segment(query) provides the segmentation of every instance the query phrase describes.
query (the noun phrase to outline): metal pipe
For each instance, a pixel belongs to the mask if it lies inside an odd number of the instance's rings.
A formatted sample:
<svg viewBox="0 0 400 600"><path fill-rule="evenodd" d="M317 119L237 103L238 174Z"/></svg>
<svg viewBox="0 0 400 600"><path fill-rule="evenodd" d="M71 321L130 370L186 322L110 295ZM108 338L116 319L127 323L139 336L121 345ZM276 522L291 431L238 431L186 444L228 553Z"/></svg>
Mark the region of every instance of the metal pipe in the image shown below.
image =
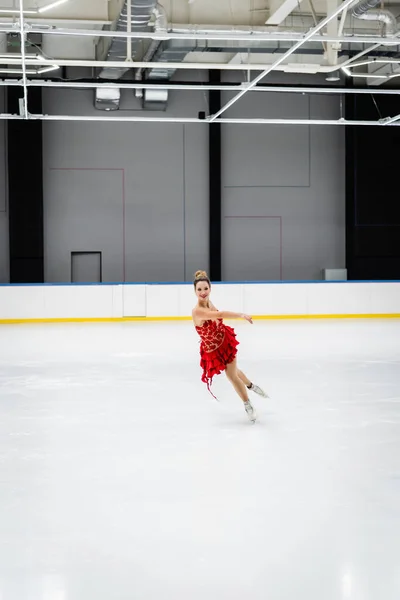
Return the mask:
<svg viewBox="0 0 400 600"><path fill-rule="evenodd" d="M154 62L150 61L100 61L92 60L46 59L44 58L39 61L42 66L49 65L53 66L56 62L58 66L89 67L100 67L133 68L154 68ZM163 62L162 64L163 68L168 69L196 70L215 69L230 71L236 71L245 69L249 71L261 71L265 72L266 65L253 63L248 64L238 63L215 63ZM381 44L377 43L354 56L334 66L327 66L315 65L315 73L329 73L338 69L346 67L357 59L380 46ZM288 66L275 66L278 62L282 62L287 53L270 65L266 71L274 70L284 71L288 70ZM1 59L3 64L22 66L22 58L11 58L5 57ZM25 60L25 65L38 67L38 60L29 58ZM241 89L242 93L249 84L242 84ZM258 81L262 78L260 74L256 79ZM117 87L124 87L121 84Z"/></svg>
<svg viewBox="0 0 400 600"><path fill-rule="evenodd" d="M132 4L130 0L128 0L127 3L127 33L131 33L132 29ZM129 36L127 36L127 55L126 60L128 61L132 61L132 38Z"/></svg>
<svg viewBox="0 0 400 600"><path fill-rule="evenodd" d="M202 93L209 90L232 91L239 91L243 88L242 84L236 85L216 85L212 86L207 84L169 84L161 82L158 84L150 84L142 82L134 83L104 83L90 82L60 81L47 81L34 79L36 80L27 80L27 86L31 87L79 89L113 88L118 89L162 89L188 91L197 91ZM352 88L330 87L316 87L256 86L249 91L254 92L279 93L322 94L334 95L337 94L372 95L400 95L400 88L393 89L385 88ZM0 87L16 87L24 85L22 80L0 80Z"/></svg>
<svg viewBox="0 0 400 600"><path fill-rule="evenodd" d="M167 29L167 18L165 10L158 2L153 11L155 18L154 31L164 33ZM159 40L152 40L148 48L143 57L143 61L153 61L153 59L162 42ZM135 76L134 76L136 81L141 81L143 75L144 69L142 68L136 69ZM136 97L143 97L143 87L136 90Z"/></svg>
<svg viewBox="0 0 400 600"><path fill-rule="evenodd" d="M354 0L346 0L330 15L329 15L307 33L302 40L300 40L272 64L247 85L244 89L235 96L220 109L215 115L211 116L210 122L214 121L236 102L262 79L283 62L300 47L310 39L321 29L339 14L354 2Z"/></svg>
<svg viewBox="0 0 400 600"><path fill-rule="evenodd" d="M229 71L239 71L246 70L250 71L279 70L283 71L288 70L287 65L279 66L276 61L266 68L266 63L239 63L175 62L162 62L162 67L166 69L197 70L208 70L213 69ZM90 60L60 59L55 58L51 59L40 59L40 66L53 65L73 67L87 67L134 68L154 68L155 63L151 61L102 61ZM348 64L347 60L335 66L321 66L317 64L313 65L314 69L313 73L328 73ZM5 58L1 60L2 64L15 65L21 66L22 62L22 58ZM25 64L29 66L38 66L38 61L33 59L27 58ZM287 57L288 53L285 53L279 61L280 64ZM356 57L354 57L348 60L352 60ZM306 73L312 71L303 71ZM263 77L259 77L257 81Z"/></svg>
<svg viewBox="0 0 400 600"><path fill-rule="evenodd" d="M210 124L209 120L202 120L194 118L164 117L159 117L117 116L90 116L58 115L46 115L30 114L28 118L32 120L55 121L71 121L102 122L127 122L138 123L143 122L179 123L187 123ZM381 126L385 124L381 121L358 121L342 119L334 120L312 119L276 119L222 118L217 123L236 124L293 125L352 126ZM0 119L11 120L17 120L23 118L18 115L0 114ZM395 122L390 126L400 126L400 122Z"/></svg>
<svg viewBox="0 0 400 600"><path fill-rule="evenodd" d="M45 35L57 35L87 37L133 38L146 39L153 39L163 41L176 39L181 40L228 41L275 41L279 42L284 41L295 42L304 38L304 33L300 32L284 32L278 33L273 31L262 33L234 34L192 32L188 33L178 33L169 31L164 33L158 32L135 32L99 30L68 29L45 27L29 26L29 32ZM312 37L314 42L335 42L350 43L371 44L376 43L381 39L381 45L399 45L399 39L393 36L382 37L378 35L373 36L357 35L337 36L317 35ZM0 24L0 32L11 32L16 31L16 26L11 24Z"/></svg>
<svg viewBox="0 0 400 600"><path fill-rule="evenodd" d="M23 88L24 92L23 103L23 108L22 112L24 119L28 118L28 101L27 82L27 78L25 56L25 39L26 35L24 29L24 17L23 0L20 0L20 30L21 46L22 76Z"/></svg>
<svg viewBox="0 0 400 600"><path fill-rule="evenodd" d="M381 124L386 125L390 125L400 120L400 114L399 114L395 116L381 121L385 121Z"/></svg>
<svg viewBox="0 0 400 600"><path fill-rule="evenodd" d="M396 18L392 12L388 10L378 9L371 9L361 15L356 15L353 11L353 14L356 18L368 21L378 21L384 23L386 26L386 30L390 32L393 35L397 30L397 23Z"/></svg>
<svg viewBox="0 0 400 600"><path fill-rule="evenodd" d="M72 88L81 89L93 89L101 87L120 89L161 89L203 92L209 90L232 91L238 91L242 89L242 85L216 85L212 86L205 84L169 84L161 82L158 84L151 84L142 82L134 83L117 83L75 82L28 80L28 87ZM313 87L259 86L252 88L251 92L284 93L317 94L334 94L387 95L400 95L400 88L391 89L387 88L352 88L330 87ZM5 81L0 81L0 87L5 86L14 86L21 85L21 82Z"/></svg>
<svg viewBox="0 0 400 600"><path fill-rule="evenodd" d="M397 23L396 18L391 11L384 9L376 9L375 7L380 4L381 0L360 0L354 7L352 10L352 16L358 19L372 21L379 21L385 24L387 30L392 36L397 30Z"/></svg>

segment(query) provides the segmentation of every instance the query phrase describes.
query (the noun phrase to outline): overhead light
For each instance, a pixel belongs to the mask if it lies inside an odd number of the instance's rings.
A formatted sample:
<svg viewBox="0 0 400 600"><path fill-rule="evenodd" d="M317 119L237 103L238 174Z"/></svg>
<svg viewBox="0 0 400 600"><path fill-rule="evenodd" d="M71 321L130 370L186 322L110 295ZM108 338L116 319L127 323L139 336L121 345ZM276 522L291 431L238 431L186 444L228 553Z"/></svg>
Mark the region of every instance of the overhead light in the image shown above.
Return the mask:
<svg viewBox="0 0 400 600"><path fill-rule="evenodd" d="M38 75L60 69L60 65L54 64L50 65L43 66L34 70L30 69L26 70L25 73L31 75ZM11 52L9 53L0 54L0 65L2 61L6 62L9 58L22 60L22 53L13 53ZM42 54L38 54L25 55L28 60L36 59L40 62L46 60L46 57ZM6 70L0 70L0 72L4 72L16 74L23 74L22 69L8 69Z"/></svg>
<svg viewBox="0 0 400 600"><path fill-rule="evenodd" d="M40 8L39 7L37 13L43 13L61 5L69 1L70 0L56 0L56 1L44 6Z"/></svg>
<svg viewBox="0 0 400 600"><path fill-rule="evenodd" d="M36 15L50 10L69 1L70 0L57 0L37 9L23 9L23 15ZM0 14L9 15L20 15L20 9L14 9L0 8Z"/></svg>
<svg viewBox="0 0 400 600"><path fill-rule="evenodd" d="M22 54L20 53L16 53L11 52L7 53L4 53L0 54L0 63L2 59L10 59L8 58L15 59L21 59L22 61ZM29 55L25 55L27 59L32 59L45 60L45 59L42 55L36 54L27 54Z"/></svg>
<svg viewBox="0 0 400 600"><path fill-rule="evenodd" d="M355 78L360 78L381 79L388 80L399 76L399 74L393 73L395 74L382 75L371 73L354 73L353 68L356 67L363 66L371 64L400 64L400 60L398 59L382 58L384 59L369 59L352 63L350 65L341 67L342 70L347 76Z"/></svg>
<svg viewBox="0 0 400 600"><path fill-rule="evenodd" d="M54 64L54 65L45 66L41 68L32 69L32 68L24 70L26 75L39 75L60 69L59 65ZM22 74L24 73L22 69L0 69L0 73L17 74ZM36 58L44 60L42 56L37 55ZM0 64L1 62L1 57L4 55L0 55Z"/></svg>
<svg viewBox="0 0 400 600"><path fill-rule="evenodd" d="M292 63L288 63L283 66L284 71L290 73L298 73L317 74L319 71L319 64L308 64Z"/></svg>
<svg viewBox="0 0 400 600"><path fill-rule="evenodd" d="M340 76L336 73L332 73L334 74L331 74L326 77L326 81L333 82L338 81L340 80Z"/></svg>
<svg viewBox="0 0 400 600"><path fill-rule="evenodd" d="M0 9L0 14L5 14L18 15L20 14L20 10L10 9ZM33 10L23 10L23 14L37 14L37 12L39 11L31 9Z"/></svg>
<svg viewBox="0 0 400 600"><path fill-rule="evenodd" d="M22 69L0 69L0 73L15 74L21 74L22 76L23 72ZM24 72L28 75L34 75L38 74L36 70L27 70Z"/></svg>
<svg viewBox="0 0 400 600"><path fill-rule="evenodd" d="M53 65L51 66L45 67L41 69L40 69L35 73L40 74L41 74L49 72L56 70L58 70L60 67L57 65Z"/></svg>

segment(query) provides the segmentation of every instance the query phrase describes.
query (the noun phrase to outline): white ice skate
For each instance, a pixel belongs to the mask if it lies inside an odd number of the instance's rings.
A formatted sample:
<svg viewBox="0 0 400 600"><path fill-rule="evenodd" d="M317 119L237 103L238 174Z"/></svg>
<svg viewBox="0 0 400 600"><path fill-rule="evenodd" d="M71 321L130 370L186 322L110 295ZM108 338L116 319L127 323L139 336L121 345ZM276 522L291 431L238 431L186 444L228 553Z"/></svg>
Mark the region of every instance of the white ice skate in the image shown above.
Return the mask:
<svg viewBox="0 0 400 600"><path fill-rule="evenodd" d="M244 407L250 421L254 423L256 420L256 412L249 400L245 402L244 403Z"/></svg>
<svg viewBox="0 0 400 600"><path fill-rule="evenodd" d="M264 397L265 398L269 398L269 396L258 386L252 383L250 387L247 389L249 389L260 396Z"/></svg>

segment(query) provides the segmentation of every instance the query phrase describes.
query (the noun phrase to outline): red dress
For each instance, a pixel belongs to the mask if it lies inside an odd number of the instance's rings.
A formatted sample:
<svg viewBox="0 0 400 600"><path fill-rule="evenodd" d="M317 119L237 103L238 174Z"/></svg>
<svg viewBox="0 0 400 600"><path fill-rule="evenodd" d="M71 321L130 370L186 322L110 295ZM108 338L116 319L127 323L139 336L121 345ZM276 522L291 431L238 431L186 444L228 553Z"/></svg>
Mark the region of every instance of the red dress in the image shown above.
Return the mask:
<svg viewBox="0 0 400 600"><path fill-rule="evenodd" d="M202 381L207 384L208 390L212 393L210 387L212 384L212 379L215 375L219 375L236 357L239 343L236 339L236 334L232 328L224 324L222 319L216 320L206 320L202 326L194 326L201 339L200 352L201 358L200 365L203 371L202 377Z"/></svg>

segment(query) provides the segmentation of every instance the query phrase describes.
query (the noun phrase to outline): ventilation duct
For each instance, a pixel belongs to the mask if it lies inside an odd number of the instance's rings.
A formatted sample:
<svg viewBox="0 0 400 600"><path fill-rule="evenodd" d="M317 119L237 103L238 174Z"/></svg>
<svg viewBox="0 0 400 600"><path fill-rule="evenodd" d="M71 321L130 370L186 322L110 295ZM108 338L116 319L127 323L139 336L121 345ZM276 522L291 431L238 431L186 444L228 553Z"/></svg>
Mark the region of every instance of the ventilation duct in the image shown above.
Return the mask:
<svg viewBox="0 0 400 600"><path fill-rule="evenodd" d="M381 3L381 0L362 0L352 9L352 14L355 18L364 20L375 21L380 21L386 25L386 33L393 35L397 30L397 24L395 16L388 10L374 8Z"/></svg>
<svg viewBox="0 0 400 600"><path fill-rule="evenodd" d="M130 3L131 13L131 28L132 32L145 32L150 31L149 22L155 9L157 4L157 0L126 0L119 18L116 24L116 31L127 31L128 25L128 2ZM106 60L115 61L127 59L127 41L123 38L112 38ZM121 66L123 67L103 68L99 74L99 77L105 79L120 79L130 68ZM132 57L134 57L142 47L142 41L138 38L132 38Z"/></svg>
<svg viewBox="0 0 400 600"><path fill-rule="evenodd" d="M196 50L201 51L206 51L206 48L198 48L196 40L169 40L160 43L158 48L153 57L153 61L158 64L149 71L148 78L150 80L170 80L175 72L175 70L163 68L162 63L173 62L182 62L189 53Z"/></svg>
<svg viewBox="0 0 400 600"><path fill-rule="evenodd" d="M166 110L168 99L168 90L160 90L154 97L150 90L145 90L137 89L135 92L136 97L143 97L143 108L149 110ZM170 57L170 55L164 54L165 42L153 40L143 58L144 62L151 61L158 62L162 59L165 63ZM155 19L154 32L167 32L167 18L164 8L157 4L154 10ZM156 68L149 71L149 78L153 80L169 80L174 72ZM139 68L135 74L135 80L140 82L143 78L145 69ZM174 54L174 60L181 62L187 53L185 53L182 58L178 57Z"/></svg>
<svg viewBox="0 0 400 600"><path fill-rule="evenodd" d="M268 27L229 26L213 25L182 25L168 24L164 11L158 3L154 10L156 18L154 29L156 33L168 31L185 34L206 33L219 33L223 34L243 33L249 36L249 40L239 41L221 41L213 48L207 40L200 42L194 38L187 40L180 40L172 39L164 41L152 40L143 60L147 62L151 61L155 63L154 67L146 70L146 76L144 76L145 69L138 69L135 74L135 81L149 81L160 82L160 89L163 82L170 80L176 71L163 67L163 63L172 62L183 62L188 54L192 52L224 52L238 54L242 52L251 53L271 53L286 51L281 42L271 42L256 39L257 33L263 33L272 30ZM353 10L353 16L357 18L382 22L386 24L386 34L394 34L397 30L396 18L389 10L373 10L381 0L360 0ZM152 108L153 98L145 90L137 89L135 93L137 97L143 97L143 108ZM307 49L303 48L300 54L320 54L320 43L310 43ZM160 97L154 100L154 108L160 109ZM293 68L293 72L301 72L298 66ZM290 70L289 66L281 70ZM312 72L322 72L322 68L317 71ZM161 105L164 109L163 103L161 99Z"/></svg>

